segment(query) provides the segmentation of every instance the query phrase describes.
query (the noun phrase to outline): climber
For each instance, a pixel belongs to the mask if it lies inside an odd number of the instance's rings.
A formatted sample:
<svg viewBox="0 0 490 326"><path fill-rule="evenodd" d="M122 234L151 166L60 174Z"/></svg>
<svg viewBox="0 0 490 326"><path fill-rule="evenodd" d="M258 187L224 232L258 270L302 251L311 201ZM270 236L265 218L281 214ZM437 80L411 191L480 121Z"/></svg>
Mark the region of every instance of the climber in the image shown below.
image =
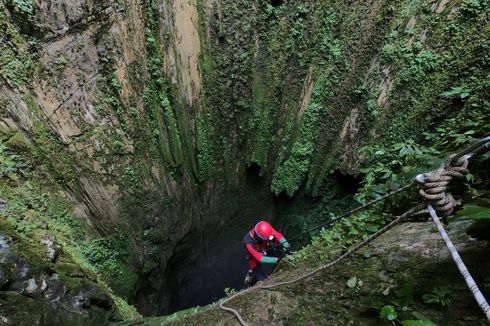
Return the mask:
<svg viewBox="0 0 490 326"><path fill-rule="evenodd" d="M245 279L245 284L252 286L258 281L264 281L271 272L277 262L287 254L293 254L294 252L283 235L277 231L266 221L259 221L245 236L243 240L247 253L246 257L249 263L249 269ZM275 242L281 244L280 246L274 246Z"/></svg>

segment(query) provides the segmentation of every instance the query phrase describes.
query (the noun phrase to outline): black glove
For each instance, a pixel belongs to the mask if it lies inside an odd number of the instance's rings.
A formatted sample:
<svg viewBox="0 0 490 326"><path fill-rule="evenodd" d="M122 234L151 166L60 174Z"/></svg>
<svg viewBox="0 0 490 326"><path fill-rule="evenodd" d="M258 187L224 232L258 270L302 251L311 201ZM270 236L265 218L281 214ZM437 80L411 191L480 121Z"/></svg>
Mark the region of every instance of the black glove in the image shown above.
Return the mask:
<svg viewBox="0 0 490 326"><path fill-rule="evenodd" d="M256 280L252 270L248 270L248 271L245 278L244 283L247 285L251 286L251 285L255 284Z"/></svg>
<svg viewBox="0 0 490 326"><path fill-rule="evenodd" d="M296 253L297 252L290 247L287 248L284 248L285 253L288 255L292 255Z"/></svg>

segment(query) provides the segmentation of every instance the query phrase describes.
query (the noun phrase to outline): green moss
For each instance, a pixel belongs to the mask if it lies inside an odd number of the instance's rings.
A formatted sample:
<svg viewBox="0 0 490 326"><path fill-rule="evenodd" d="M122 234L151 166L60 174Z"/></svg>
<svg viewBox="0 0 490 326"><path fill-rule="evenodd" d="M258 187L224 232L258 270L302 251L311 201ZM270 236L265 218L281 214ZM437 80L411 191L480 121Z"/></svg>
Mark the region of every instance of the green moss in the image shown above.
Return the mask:
<svg viewBox="0 0 490 326"><path fill-rule="evenodd" d="M33 7L32 1L26 0L14 0L6 2L0 0L0 74L12 87L26 86L30 86L32 82L32 77L36 67L36 63L31 54L36 47L36 39L21 33L21 28L14 23L7 13L8 9L5 5L9 4L15 13L22 14L21 21L32 15Z"/></svg>
<svg viewBox="0 0 490 326"><path fill-rule="evenodd" d="M54 313L49 311L40 301L12 291L6 291L2 293L2 301L9 303L1 306L2 315L7 316L6 320L12 324L37 324L39 321L39 316L43 316L45 320L54 320ZM19 310L18 307L22 307L22 310Z"/></svg>
<svg viewBox="0 0 490 326"><path fill-rule="evenodd" d="M183 163L183 156L178 126L171 107L168 98L164 97L161 101L161 107L163 111L163 115L169 138L170 147L172 156L172 160L176 166Z"/></svg>
<svg viewBox="0 0 490 326"><path fill-rule="evenodd" d="M29 244L29 249L21 252L26 253L36 247L40 252L45 249L39 245L40 239L48 234L53 237L56 243L62 246L67 256L63 258L65 254L59 258L53 268L62 275L72 278L76 278L92 274L93 279L104 280L120 293L128 294L135 284L135 274L128 270L126 266L116 259L123 256L119 248L114 248L108 252L106 247L102 247L109 256L105 257L106 261L96 260L100 255L100 247L96 246L94 241L89 238L95 237L94 230L90 229L81 218L75 217L72 212L73 208L71 204L53 194L44 193L35 185L27 183L12 189L6 185L0 185L3 198L8 204L8 209L6 213L6 219L21 236L26 237L22 240ZM113 297L118 299L119 305L124 310L133 310L118 297L108 287L101 283L107 292ZM28 258L29 261L38 261L39 259Z"/></svg>
<svg viewBox="0 0 490 326"><path fill-rule="evenodd" d="M34 252L44 252L45 248L39 241L47 236L51 237L63 248L63 252L52 268L69 279L88 275L95 280L105 280L118 293L123 293L128 297L136 281L136 276L127 263L128 257L126 253L128 251L127 236L122 235L112 240L115 246L109 247L98 244L96 231L88 226L83 218L73 215L74 206L59 195L60 189L54 184L47 183L41 176L35 175L41 171L31 168L36 161L23 146L18 154L13 154L10 148L4 152L0 151L0 156L3 162L11 162L11 166L19 176L14 184L4 177L0 178L0 191L2 198L9 205L4 215L4 222L0 224L3 236L12 233L14 238L20 238L28 247L22 248L21 255L28 255L27 259L31 264L46 265ZM118 298L120 309L127 311L135 310ZM112 291L105 284L100 283L107 293L116 298ZM0 139L0 149L6 149Z"/></svg>
<svg viewBox="0 0 490 326"><path fill-rule="evenodd" d="M6 142L5 145L8 147L15 148L18 150L26 151L28 152L32 150L31 145L27 138L20 131L16 131Z"/></svg>
<svg viewBox="0 0 490 326"><path fill-rule="evenodd" d="M314 104L310 104L305 111L298 137L294 143L288 158L285 162L277 167L274 173L274 176L271 187L273 191L278 194L284 190L291 198L300 186L308 171L314 150L314 143L317 137L318 131L316 125L320 108Z"/></svg>
<svg viewBox="0 0 490 326"><path fill-rule="evenodd" d="M207 83L207 77L210 76L213 70L213 62L210 56L209 50L209 46L208 33L209 23L212 18L208 16L207 12L207 8L208 2L204 0L198 0L196 6L197 4L198 16L198 28L200 47L201 50L200 55L200 59L202 70L203 70L202 75L204 79L204 83Z"/></svg>
<svg viewBox="0 0 490 326"><path fill-rule="evenodd" d="M23 99L30 111L34 116L32 129L31 129L33 145L33 153L36 159L45 163L47 168L53 177L61 184L72 184L77 178L77 173L75 169L75 162L73 157L67 153L65 148L54 134L43 117L44 113L34 100L30 95L25 95ZM59 155L60 153L64 153L64 155Z"/></svg>
<svg viewBox="0 0 490 326"><path fill-rule="evenodd" d="M345 150L344 140L338 136L353 109L357 110L354 128L359 130L355 138L366 142L382 140L391 143L413 136L423 143L422 132L434 129L434 122L448 124L440 119L451 119L456 113L460 120L479 120L469 118L471 113L479 117L490 109L481 90L486 83L484 64L486 59L480 55L488 42L487 37L472 29L489 25L483 22L488 2L463 3L461 10L450 6L440 14L430 12L431 1L398 1L389 6L360 4L349 6L336 0L314 5L306 1L300 4L284 4L276 8L265 4L256 13L250 8L232 8L253 17L259 41L258 48L253 48L258 60L254 61L253 69L240 71L252 90L251 114L245 116L248 121L247 161L258 163L264 172L273 167L274 179L272 188L276 192L285 191L291 194L305 181L308 185L307 189L314 195L321 195L331 171L342 167L346 163L337 159L340 150ZM311 100L312 104L319 107L319 116L314 128L321 131L311 143L296 139L303 128L295 124L305 73L310 64L314 66L315 89ZM212 52L216 62L223 63L231 54L226 50L240 48L245 55L251 45L242 46L238 39L232 46L219 48L219 52ZM220 22L210 26L212 39L214 27L217 34L216 39L226 37L226 32L232 25L223 17ZM460 101L453 96L440 97L452 89L465 89L464 97ZM230 83L229 76L234 74L231 70L215 83ZM377 104L380 93L387 91L387 104ZM412 15L416 22L413 28L405 28ZM215 89L208 97L218 96L222 98L227 97ZM392 88L381 83L391 79ZM219 133L230 128L218 125ZM480 130L486 129L481 125L471 127ZM227 108L226 104L216 104L216 107ZM216 125L217 120L210 120L210 124ZM300 37L308 32L309 38ZM232 106L227 111L236 111Z"/></svg>
<svg viewBox="0 0 490 326"><path fill-rule="evenodd" d="M197 157L199 169L198 175L201 182L208 180L216 165L215 162L213 162L210 151L209 140L208 127L205 121L202 117L198 117L196 125L197 141L197 150L198 152Z"/></svg>
<svg viewBox="0 0 490 326"><path fill-rule="evenodd" d="M475 34L481 27L486 16L484 7L488 7L488 2L481 2L479 9L469 14L464 11L465 4L451 16L449 8L438 15L423 15L432 3L427 2L400 16L396 28L386 37L383 61L395 68L395 82L390 98L392 110L377 120L377 128L383 137L396 140L400 140L408 134L418 135L433 128L434 121L444 124L443 120L457 115L463 118L469 110L474 114L488 112L490 107L483 99L484 95L478 91L474 92L472 88L479 88L486 76L482 69L485 59L475 54L480 52L488 41L484 34ZM464 85L475 102L467 98L458 103L444 99L441 95L450 88ZM404 24L411 15L418 15L418 20L414 28L406 31ZM465 72L468 66L468 60L471 60L470 72ZM401 110L404 114L392 114ZM430 28L430 34L423 31Z"/></svg>

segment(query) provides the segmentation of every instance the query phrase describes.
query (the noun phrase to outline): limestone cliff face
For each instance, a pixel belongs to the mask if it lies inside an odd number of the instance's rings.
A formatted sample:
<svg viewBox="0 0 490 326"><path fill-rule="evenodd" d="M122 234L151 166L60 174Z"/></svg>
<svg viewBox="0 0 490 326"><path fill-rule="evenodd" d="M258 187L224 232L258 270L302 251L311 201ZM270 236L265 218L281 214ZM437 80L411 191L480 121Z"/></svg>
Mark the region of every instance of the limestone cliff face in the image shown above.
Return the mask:
<svg viewBox="0 0 490 326"><path fill-rule="evenodd" d="M357 173L360 165L359 147L378 141L394 142L410 137L421 141L421 132L451 118L488 111L489 105L481 85L485 83L485 50L489 33L475 33L482 26L488 29L488 3L433 1L366 1L362 2L185 0L117 1L20 1L1 0L0 132L6 140L20 131L37 163L76 205L78 215L85 217L102 236L123 236L131 241L127 262L142 279L132 287L139 290L139 305L146 314L166 311L168 299L165 269L178 245L191 248L189 241L209 241L208 227L218 230L245 205L255 206L253 214L272 211L272 193L296 194L300 188L309 195L330 197L333 172ZM264 179L264 203L256 198L237 200L246 188L246 169L255 163ZM441 93L458 86L472 93L464 102L456 96L441 97ZM199 248L189 255L198 256Z"/></svg>
<svg viewBox="0 0 490 326"><path fill-rule="evenodd" d="M168 142L163 135L168 130L160 109L161 99L157 99L156 108L145 107L144 98L152 73L169 79L178 91L174 93L183 112L191 105L200 106L200 79L197 65L199 49L196 27L196 8L185 1L174 3L173 7L163 3L144 5L138 1L120 3L109 1L40 1L33 4L32 12L24 13L14 3L6 2L1 5L3 25L14 33L25 33L26 37L34 36L36 44L30 48L35 62L26 81L17 84L2 75L0 90L2 101L2 130L6 135L20 131L25 135L33 150L50 172L52 177L62 184L66 194L77 205L79 214L85 217L103 235L114 235L116 228L129 233L134 242L141 240L143 230L155 224L163 242L162 251L155 259L164 263L170 255L175 243L191 229L200 226L199 210L193 200L194 175L184 169L177 180L163 164L159 147L169 146L155 141ZM154 71L149 71L149 62L158 58L150 57L146 48L151 36L156 46L155 51L161 54ZM134 245L134 263L136 270L141 270L146 254L142 245ZM189 111L185 124L189 133L188 146L193 147L192 132L195 112ZM148 198L147 202L123 203L136 192ZM155 11L156 30L152 32L145 16L151 10ZM168 44L162 41L164 35L172 35ZM150 127L145 124L150 119L159 120ZM28 26L20 26L25 15L28 19ZM19 48L31 46L22 41L17 44ZM154 91L164 93L163 85ZM149 115L154 108L156 116ZM169 226L176 226L170 233ZM145 221L139 220L144 215Z"/></svg>
<svg viewBox="0 0 490 326"><path fill-rule="evenodd" d="M1 6L3 23L10 33L26 35L17 45L33 62L24 81L17 83L2 75L0 90L2 97L2 132L8 136L20 131L26 138L38 161L63 188L66 196L76 204L78 214L85 217L102 236L128 236L132 242L128 263L133 265L135 272L144 274L142 305L143 311L155 312L166 307L168 299L166 291L165 268L177 243L192 231L199 230L190 237L200 239L199 232L207 225L223 224L237 209L238 203L225 205L221 202L233 198L235 186L223 187L221 180L210 180L197 187L198 177L196 141L196 117L202 109L202 84L199 64L200 46L196 2L186 1L141 3L137 2L40 1L33 4L30 12L24 12L16 4L7 1ZM29 22L25 27L22 22L26 17ZM32 38L36 45L29 44Z"/></svg>
<svg viewBox="0 0 490 326"><path fill-rule="evenodd" d="M108 142L100 139L109 139L118 135L121 139L121 149L124 155L133 151L132 142L124 133L116 117L112 113L102 117L96 110L98 95L97 79L103 69L101 60L118 39L119 61L134 61L135 53L144 52L144 46L137 42L138 32L141 38L141 30L134 33L136 37L127 40L129 44L121 42L128 27L117 17L116 7L109 2L96 4L82 1L58 2L45 1L38 3L31 27L39 37L40 44L37 48L38 63L32 77L32 83L18 90L11 87L6 79L2 81L2 92L6 92L5 107L13 123L11 127L20 129L28 135L31 141L49 156L56 154L54 168L61 176L67 172L56 165L56 161L70 160L69 168L77 169L77 177L67 182L67 191L80 206L81 210L103 229L109 230L107 222L116 223L119 213L115 203L120 195L119 186L110 177L119 162L105 162L103 158L91 159L95 156L110 152ZM32 130L35 124L40 125L49 135L48 141L58 144L61 151L54 153L36 143L36 136ZM96 217L103 219L104 223L98 223ZM123 154L122 160L127 160Z"/></svg>

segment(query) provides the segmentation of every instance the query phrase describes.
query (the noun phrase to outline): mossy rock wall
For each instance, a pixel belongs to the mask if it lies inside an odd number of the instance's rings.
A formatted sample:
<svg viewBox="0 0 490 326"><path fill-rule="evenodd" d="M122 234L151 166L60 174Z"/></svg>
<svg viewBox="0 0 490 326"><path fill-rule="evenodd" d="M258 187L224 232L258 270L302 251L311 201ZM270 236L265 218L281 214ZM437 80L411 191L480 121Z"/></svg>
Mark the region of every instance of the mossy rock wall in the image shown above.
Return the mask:
<svg viewBox="0 0 490 326"><path fill-rule="evenodd" d="M0 0L0 132L9 152L29 159L29 173L18 172L21 179L61 190L76 206L75 215L85 218L103 239L123 239L126 254L119 259L130 271L112 285L127 298L142 286L142 280L150 280L153 288L140 305L148 313L165 309L166 291L165 268L177 245L190 234L212 225L222 226L243 205L237 199L246 182L246 169L253 164L260 168L266 196L284 194L331 198L335 174L357 174L363 161L358 148L375 142L389 144L409 138L428 143L422 132L442 126L464 132L464 119L470 116L480 119L475 137L489 131L484 121L489 112L488 87L489 2L485 0L444 1L415 0L379 1L228 1L178 0L69 1L65 2ZM158 308L153 302L163 302Z"/></svg>
<svg viewBox="0 0 490 326"><path fill-rule="evenodd" d="M2 218L0 225L0 313L3 325L43 324L60 325L66 324L75 325L88 325L105 324L123 319L106 287L96 283L96 275L84 269L74 262L67 253L44 232L37 232L30 240L14 230L10 224Z"/></svg>
<svg viewBox="0 0 490 326"><path fill-rule="evenodd" d="M487 34L478 32L488 29L489 4L485 1L366 1L356 2L334 1L280 1L217 1L201 12L207 42L202 55L205 74L205 110L209 112L209 123L215 131L209 142L216 161L222 163L229 176L237 157L246 162L259 164L263 174L272 174L271 188L276 194L284 192L291 196L305 183L311 195L322 196L333 170L356 174L362 161L357 149L376 142L388 144L412 139L424 143L423 133L459 121L461 126L468 118L487 115L490 108L484 85L488 84Z"/></svg>

